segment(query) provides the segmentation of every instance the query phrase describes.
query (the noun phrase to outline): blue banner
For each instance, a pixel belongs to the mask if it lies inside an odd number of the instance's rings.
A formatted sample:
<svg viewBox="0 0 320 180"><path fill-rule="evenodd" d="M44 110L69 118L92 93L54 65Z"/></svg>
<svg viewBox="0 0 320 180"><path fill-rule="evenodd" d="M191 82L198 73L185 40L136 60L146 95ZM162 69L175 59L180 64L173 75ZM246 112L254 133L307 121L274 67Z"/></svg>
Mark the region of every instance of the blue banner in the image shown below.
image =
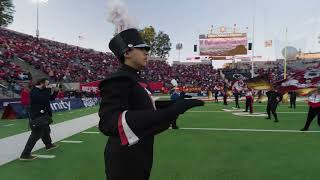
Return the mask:
<svg viewBox="0 0 320 180"><path fill-rule="evenodd" d="M18 102L20 102L20 99L18 98L13 98L11 99L0 99L0 110L4 109L9 103Z"/></svg>
<svg viewBox="0 0 320 180"><path fill-rule="evenodd" d="M91 107L96 106L100 102L99 98L76 98L72 99L67 99L51 101L50 104L51 108L53 112L70 110L75 109L77 109L85 107Z"/></svg>
<svg viewBox="0 0 320 180"><path fill-rule="evenodd" d="M67 99L51 101L50 106L52 110L52 112L66 111L70 111L70 110L82 108L87 107L91 107L95 106L99 104L100 100L99 98L76 98L72 99ZM10 119L14 119L27 118L27 114L24 107L23 107L21 103L10 103L5 109L5 113L3 114L2 119L6 119L10 117Z"/></svg>

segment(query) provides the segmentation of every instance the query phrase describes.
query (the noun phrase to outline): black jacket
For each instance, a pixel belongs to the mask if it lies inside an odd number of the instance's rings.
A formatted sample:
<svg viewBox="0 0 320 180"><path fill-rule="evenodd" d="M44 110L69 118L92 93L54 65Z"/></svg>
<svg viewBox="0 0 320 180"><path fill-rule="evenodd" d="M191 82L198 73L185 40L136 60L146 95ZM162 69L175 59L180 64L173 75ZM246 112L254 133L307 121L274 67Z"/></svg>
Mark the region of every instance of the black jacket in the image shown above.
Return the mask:
<svg viewBox="0 0 320 180"><path fill-rule="evenodd" d="M268 98L268 104L277 104L282 101L283 96L282 95L281 93L273 91L274 90L269 90L271 91L266 92L266 94Z"/></svg>
<svg viewBox="0 0 320 180"><path fill-rule="evenodd" d="M30 111L29 111L31 120L32 119L34 119L46 113L50 116L52 117L52 113L50 105L50 101L54 100L56 98L57 94L57 92L53 92L55 93L51 94L51 89L47 88L42 89L35 87L30 91Z"/></svg>
<svg viewBox="0 0 320 180"><path fill-rule="evenodd" d="M292 91L288 93L290 96L290 100L294 100L292 101L296 100L297 94L295 91Z"/></svg>
<svg viewBox="0 0 320 180"><path fill-rule="evenodd" d="M102 133L109 137L105 152L105 160L107 176L108 180L119 179L148 179L151 171L153 159L153 151L154 135L166 130L169 126L170 122L177 120L178 114L172 101L166 101L154 102L146 83L139 76L136 70L126 65L124 65L119 71L111 75L100 83L99 89L102 98L99 111L100 122L99 123L99 128Z"/></svg>

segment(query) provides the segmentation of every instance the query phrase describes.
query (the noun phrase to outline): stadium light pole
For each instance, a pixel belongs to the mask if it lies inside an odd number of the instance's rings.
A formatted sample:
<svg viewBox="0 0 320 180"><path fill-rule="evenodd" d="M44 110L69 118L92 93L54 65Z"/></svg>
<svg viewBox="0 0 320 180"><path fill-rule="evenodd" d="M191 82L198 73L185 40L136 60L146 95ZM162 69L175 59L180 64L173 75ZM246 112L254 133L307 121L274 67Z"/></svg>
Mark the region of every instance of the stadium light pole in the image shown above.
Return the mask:
<svg viewBox="0 0 320 180"><path fill-rule="evenodd" d="M182 43L178 43L177 45L176 43L176 50L178 50L179 55L178 53L179 62L180 60L180 51L182 50L183 46L183 44Z"/></svg>
<svg viewBox="0 0 320 180"><path fill-rule="evenodd" d="M36 36L38 40L39 38L39 0L37 0L36 4L37 8L37 12L36 19L37 19L36 24Z"/></svg>
<svg viewBox="0 0 320 180"><path fill-rule="evenodd" d="M39 7L40 3L45 3L49 1L47 0L32 0L35 1L36 5L36 36L38 40L39 38L39 32L40 34L39 29Z"/></svg>

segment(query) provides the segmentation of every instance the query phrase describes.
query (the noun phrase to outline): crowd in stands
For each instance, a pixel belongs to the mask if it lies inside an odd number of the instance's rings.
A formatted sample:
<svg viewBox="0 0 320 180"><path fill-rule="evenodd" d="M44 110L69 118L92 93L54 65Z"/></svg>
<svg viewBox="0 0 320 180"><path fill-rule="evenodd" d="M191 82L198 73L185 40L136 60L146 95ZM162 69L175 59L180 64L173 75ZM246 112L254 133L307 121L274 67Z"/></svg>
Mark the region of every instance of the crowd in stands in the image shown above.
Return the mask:
<svg viewBox="0 0 320 180"><path fill-rule="evenodd" d="M119 64L112 54L99 52L90 49L86 49L49 40L43 39L38 39L31 36L15 32L1 28L0 31L0 44L7 46L12 54L28 63L37 69L49 75L50 79L56 82L62 81L67 82L88 82L104 78L114 70Z"/></svg>
<svg viewBox="0 0 320 180"><path fill-rule="evenodd" d="M29 64L36 69L41 71L48 75L51 81L60 83L63 82L78 82L82 83L105 79L111 73L117 70L120 65L118 60L110 53L105 53L96 51L45 39L38 39L29 35L16 32L6 29L0 27L0 48L5 49L0 57L0 79L8 81L12 80L31 80L31 73L23 72L21 68L10 61L13 58L18 58ZM215 85L222 85L225 81L224 77L231 79L233 74L237 73L241 74L246 78L251 78L251 63L242 63L235 68L226 68L222 70L214 70L211 64L185 65L180 64L170 66L166 61L156 60L149 61L147 70L141 72L141 76L149 82L163 82L165 87L170 88L172 79L174 79L182 86L189 86L200 87L204 90L213 89ZM279 80L283 77L283 63L278 62L269 62L261 64L255 64L255 74L261 75L268 74L271 82ZM288 66L288 74L294 73L297 68L293 66Z"/></svg>
<svg viewBox="0 0 320 180"><path fill-rule="evenodd" d="M26 72L22 70L22 68L9 60L8 59L7 51L3 51L5 52L2 54L0 54L0 80L4 80L8 82L14 82L18 80L30 80L31 76L29 72Z"/></svg>
<svg viewBox="0 0 320 180"><path fill-rule="evenodd" d="M30 72L26 72L18 65L9 60L11 59L13 55L12 54L7 47L0 47L3 51L0 51L0 81L5 81L7 86L1 86L1 89L2 95L6 95L10 92L18 94L20 93L22 86L17 82L22 81L28 81L32 79Z"/></svg>
<svg viewBox="0 0 320 180"><path fill-rule="evenodd" d="M176 65L170 66L164 61L149 61L148 64L147 70L141 72L141 76L145 79L150 82L163 82L165 87L169 87L172 86L170 82L174 78L178 83L178 84L182 86L201 87L205 90L211 88L213 88L216 83L223 83L223 81L220 77L218 71L214 69L211 65L205 65L201 64L197 65Z"/></svg>
<svg viewBox="0 0 320 180"><path fill-rule="evenodd" d="M216 84L223 84L224 80L220 77L220 75L217 70L213 69L212 65L205 65L201 64L203 65L193 65L189 66L181 65L175 65L172 67L174 72L176 73L175 75L180 83L187 85L200 87L205 90L212 89L213 89Z"/></svg>
<svg viewBox="0 0 320 180"><path fill-rule="evenodd" d="M103 79L116 70L121 65L111 53L104 53L82 48L44 39L37 39L31 36L1 28L0 31L0 44L5 45L10 51L12 55L23 60L39 70L47 74L53 82L89 82ZM190 65L192 66L178 65L170 66L164 61L155 61L150 61L148 64L148 71L141 72L142 77L149 81L161 81L170 87L170 80L175 79L181 84L189 86L201 86L204 88L212 87L215 82L221 80L216 70L213 69L211 65Z"/></svg>

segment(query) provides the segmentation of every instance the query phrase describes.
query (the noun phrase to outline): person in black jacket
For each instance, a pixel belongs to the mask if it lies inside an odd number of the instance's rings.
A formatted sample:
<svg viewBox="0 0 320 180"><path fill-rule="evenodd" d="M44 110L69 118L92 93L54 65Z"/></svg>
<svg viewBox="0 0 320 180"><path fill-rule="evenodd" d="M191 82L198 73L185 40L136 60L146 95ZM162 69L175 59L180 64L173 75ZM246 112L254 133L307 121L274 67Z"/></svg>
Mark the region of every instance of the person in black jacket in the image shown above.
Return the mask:
<svg viewBox="0 0 320 180"><path fill-rule="evenodd" d="M101 96L101 100L99 112L100 121L99 122L99 128L102 133L109 137L106 145L104 154L105 160L105 172L108 180L126 180L130 179L139 180L148 180L150 175L153 161L153 152L154 136L168 129L171 122L177 119L179 115L183 113L192 107L204 105L204 101L187 99L180 99L176 101L155 101L146 82L139 76L140 70L146 67L148 54L150 47L144 43L139 33L136 29L128 29L118 34L110 41L109 46L110 50L115 54L122 64L121 68L100 83L99 88Z"/></svg>
<svg viewBox="0 0 320 180"><path fill-rule="evenodd" d="M248 109L249 111L252 115L253 111L253 105L254 99L252 89L248 88L247 90L246 88L246 101L245 105L246 107L244 112L248 112Z"/></svg>
<svg viewBox="0 0 320 180"><path fill-rule="evenodd" d="M237 89L235 90L234 91L235 100L236 108L240 109L239 102L239 98L240 94L238 90Z"/></svg>
<svg viewBox="0 0 320 180"><path fill-rule="evenodd" d="M227 92L228 90L228 86L226 82L225 81L223 88L223 92L222 93L223 95L223 99L224 105L228 105L227 100L228 96Z"/></svg>
<svg viewBox="0 0 320 180"><path fill-rule="evenodd" d="M291 91L288 93L290 96L290 107L288 108L292 108L296 109L296 101L297 95L296 91Z"/></svg>
<svg viewBox="0 0 320 180"><path fill-rule="evenodd" d="M189 95L185 95L187 94L183 91L181 91L178 95L177 89L174 89L174 92L172 94L170 99L174 102L179 100L182 99L191 98L193 97ZM179 129L179 126L178 126L176 121L178 120L175 120L171 122L171 125L172 129Z"/></svg>
<svg viewBox="0 0 320 180"><path fill-rule="evenodd" d="M215 84L214 91L215 99L215 103L218 103L219 87L216 85Z"/></svg>
<svg viewBox="0 0 320 180"><path fill-rule="evenodd" d="M57 94L56 90L52 95L51 92L51 88L48 88L49 81L45 78L42 78L37 81L34 88L33 87L30 93L30 104L29 115L31 120L37 118L46 114L50 117L52 117L52 113L49 102L50 100L54 100ZM41 139L45 145L46 149L49 150L53 149L57 147L57 145L52 144L52 141L50 135L50 129L49 124L46 124L39 127L33 127L30 123L31 133L31 134L20 157L20 160L32 160L36 158L36 156L31 155L31 152L33 148L37 141L41 138Z"/></svg>
<svg viewBox="0 0 320 180"><path fill-rule="evenodd" d="M268 117L265 119L271 119L271 111L273 115L275 120L273 121L275 122L279 122L278 117L276 111L277 107L279 103L280 102L282 101L282 97L283 97L281 93L275 91L273 87L272 89L267 92L266 93L266 94L268 98L267 111Z"/></svg>

